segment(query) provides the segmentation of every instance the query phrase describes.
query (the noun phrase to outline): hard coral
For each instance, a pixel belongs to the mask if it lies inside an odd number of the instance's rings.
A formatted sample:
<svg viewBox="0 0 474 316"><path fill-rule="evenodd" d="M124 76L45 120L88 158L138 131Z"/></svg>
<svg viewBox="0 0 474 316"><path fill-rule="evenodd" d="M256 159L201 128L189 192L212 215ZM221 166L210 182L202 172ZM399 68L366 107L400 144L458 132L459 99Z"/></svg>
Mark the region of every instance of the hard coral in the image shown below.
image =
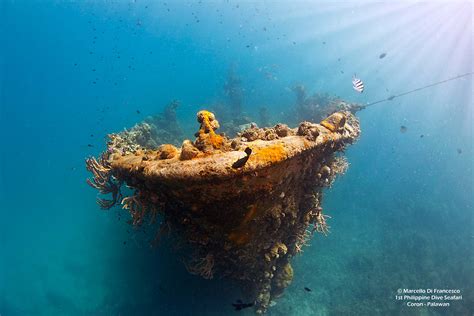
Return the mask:
<svg viewBox="0 0 474 316"><path fill-rule="evenodd" d="M253 141L259 139L264 139L265 135L265 133L263 129L256 127L250 127L250 128L243 130L240 134L241 137L246 141Z"/></svg>
<svg viewBox="0 0 474 316"><path fill-rule="evenodd" d="M265 254L265 259L268 261L270 261L275 258L278 259L282 254L282 256L286 254L288 250L287 246L284 244L280 242L278 242L271 248L269 253Z"/></svg>
<svg viewBox="0 0 474 316"><path fill-rule="evenodd" d="M198 156L200 153L199 149L195 147L193 143L189 140L184 140L181 149L180 160L189 160L194 158Z"/></svg>
<svg viewBox="0 0 474 316"><path fill-rule="evenodd" d="M170 144L164 144L159 147L157 151L157 157L160 159L169 159L173 158L177 155L178 151L178 149L174 146Z"/></svg>
<svg viewBox="0 0 474 316"><path fill-rule="evenodd" d="M219 122L215 119L215 115L211 112L206 110L202 110L197 113L197 120L201 125L200 130L202 130L206 133L211 133L209 132L214 131L220 127Z"/></svg>
<svg viewBox="0 0 474 316"><path fill-rule="evenodd" d="M332 132L338 132L342 130L343 129L346 122L346 118L342 113L338 112L337 112L335 113L334 113L328 117L326 119L322 120L320 124L328 129Z"/></svg>
<svg viewBox="0 0 474 316"><path fill-rule="evenodd" d="M291 129L285 124L280 123L272 127L259 128L255 126L252 126L242 131L239 135L244 141L253 141L259 139L263 140L267 140L267 141L281 138L295 134L295 131Z"/></svg>
<svg viewBox="0 0 474 316"><path fill-rule="evenodd" d="M182 138L183 134L176 117L176 109L179 104L176 100L165 107L165 108L162 114L147 117L143 122L137 124L131 128L118 133L109 135L108 149L111 152L123 154L132 153L141 148L151 149L155 149L161 144L171 143L172 144L179 144L179 142Z"/></svg>
<svg viewBox="0 0 474 316"><path fill-rule="evenodd" d="M285 124L280 123L276 125L275 124L274 130L275 128L275 131L279 138L280 137L285 137L291 135L293 131Z"/></svg>
<svg viewBox="0 0 474 316"><path fill-rule="evenodd" d="M313 141L319 136L319 130L316 124L309 122L306 121L299 124L297 135L302 136L306 136L307 139Z"/></svg>
<svg viewBox="0 0 474 316"><path fill-rule="evenodd" d="M275 277L273 281L274 283L274 295L277 296L281 295L284 289L290 285L292 281L293 277L293 269L289 262L280 271Z"/></svg>
<svg viewBox="0 0 474 316"><path fill-rule="evenodd" d="M208 111L204 110L197 113L197 121L201 124L200 129L197 134L196 133L197 138L195 142L195 146L200 150L204 152L211 152L215 149L221 149L224 143L224 139L222 136L215 133L215 130L219 128L219 122L215 118L214 114Z"/></svg>

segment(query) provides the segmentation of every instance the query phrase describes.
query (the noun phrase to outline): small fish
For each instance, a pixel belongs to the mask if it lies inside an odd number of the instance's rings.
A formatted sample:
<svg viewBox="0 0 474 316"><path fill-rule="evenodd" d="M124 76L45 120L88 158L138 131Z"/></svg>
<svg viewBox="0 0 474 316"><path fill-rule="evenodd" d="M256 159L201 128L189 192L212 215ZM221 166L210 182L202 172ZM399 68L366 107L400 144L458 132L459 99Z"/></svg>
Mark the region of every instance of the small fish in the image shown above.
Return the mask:
<svg viewBox="0 0 474 316"><path fill-rule="evenodd" d="M249 158L251 153L252 153L252 149L248 147L245 150L246 156L242 158L239 159L232 164L232 168L237 169L241 168L245 165Z"/></svg>
<svg viewBox="0 0 474 316"><path fill-rule="evenodd" d="M309 292L313 291L309 288L307 287L304 287L305 291Z"/></svg>
<svg viewBox="0 0 474 316"><path fill-rule="evenodd" d="M391 95L391 96L386 99L390 101L393 100L396 96L395 95Z"/></svg>
<svg viewBox="0 0 474 316"><path fill-rule="evenodd" d="M141 113L140 110L136 110L136 113L139 114Z"/></svg>
<svg viewBox="0 0 474 316"><path fill-rule="evenodd" d="M352 81L353 89L358 92L361 93L364 91L364 84L361 79L357 78L354 74Z"/></svg>
<svg viewBox="0 0 474 316"><path fill-rule="evenodd" d="M88 147L93 147L95 146L91 144L87 144Z"/></svg>
<svg viewBox="0 0 474 316"><path fill-rule="evenodd" d="M424 136L424 134L422 134L421 133L420 138L423 138Z"/></svg>
<svg viewBox="0 0 474 316"><path fill-rule="evenodd" d="M239 311L246 308L251 307L255 304L253 303L243 303L240 299L235 302L237 303L232 303L233 308L234 306L235 311Z"/></svg>
<svg viewBox="0 0 474 316"><path fill-rule="evenodd" d="M382 58L386 57L387 54L386 53L382 53L381 55L380 53L379 59L384 59Z"/></svg>
<svg viewBox="0 0 474 316"><path fill-rule="evenodd" d="M403 125L401 126L400 127L400 132L402 133L406 133L407 131L407 127Z"/></svg>
<svg viewBox="0 0 474 316"><path fill-rule="evenodd" d="M461 154L462 153L462 149L460 148L458 148L457 151L458 154Z"/></svg>

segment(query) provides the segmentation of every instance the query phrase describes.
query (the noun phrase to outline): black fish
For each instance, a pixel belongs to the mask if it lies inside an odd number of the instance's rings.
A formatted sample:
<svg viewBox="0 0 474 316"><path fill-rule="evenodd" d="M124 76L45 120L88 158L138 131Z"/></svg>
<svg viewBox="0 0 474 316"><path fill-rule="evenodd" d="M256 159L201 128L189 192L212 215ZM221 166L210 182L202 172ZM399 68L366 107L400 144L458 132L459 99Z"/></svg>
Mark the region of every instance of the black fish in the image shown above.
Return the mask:
<svg viewBox="0 0 474 316"><path fill-rule="evenodd" d="M310 288L306 287L303 288L308 292L311 292L312 290Z"/></svg>
<svg viewBox="0 0 474 316"><path fill-rule="evenodd" d="M93 147L95 146L91 144L87 144L88 147Z"/></svg>
<svg viewBox="0 0 474 316"><path fill-rule="evenodd" d="M246 156L242 158L239 159L232 164L232 168L236 169L240 168L244 166L248 160L252 152L251 148L247 147L245 150Z"/></svg>
<svg viewBox="0 0 474 316"><path fill-rule="evenodd" d="M462 149L460 148L458 148L457 151L458 154L461 154L462 153Z"/></svg>
<svg viewBox="0 0 474 316"><path fill-rule="evenodd" d="M386 53L382 53L379 57L379 59L383 59L387 54Z"/></svg>
<svg viewBox="0 0 474 316"><path fill-rule="evenodd" d="M401 127L400 125L400 131L401 133L405 133L407 131L407 127L402 125Z"/></svg>
<svg viewBox="0 0 474 316"><path fill-rule="evenodd" d="M420 138L423 138L424 136L424 134L422 134L421 133Z"/></svg>
<svg viewBox="0 0 474 316"><path fill-rule="evenodd" d="M390 101L392 100L397 96L393 95L388 98L386 99Z"/></svg>
<svg viewBox="0 0 474 316"><path fill-rule="evenodd" d="M255 304L253 303L243 303L240 299L235 302L237 303L232 303L233 308L234 306L235 311L239 311L246 308L251 307Z"/></svg>
<svg viewBox="0 0 474 316"><path fill-rule="evenodd" d="M140 111L138 110L135 111L137 112L135 113L140 114Z"/></svg>

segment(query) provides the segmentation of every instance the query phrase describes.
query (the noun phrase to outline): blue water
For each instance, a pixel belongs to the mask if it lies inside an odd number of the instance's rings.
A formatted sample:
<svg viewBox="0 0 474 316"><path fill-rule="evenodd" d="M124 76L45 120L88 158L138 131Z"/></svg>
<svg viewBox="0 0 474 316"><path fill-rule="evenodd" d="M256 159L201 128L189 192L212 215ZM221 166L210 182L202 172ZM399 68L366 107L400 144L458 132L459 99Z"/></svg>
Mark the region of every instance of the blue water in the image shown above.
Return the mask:
<svg viewBox="0 0 474 316"><path fill-rule="evenodd" d="M285 111L294 106L293 85L304 84L309 92L326 92L354 102L372 102L461 74L473 71L472 3L366 3L358 1L344 3L228 1L204 2L108 1L95 2L31 1L0 1L0 126L1 132L0 183L0 315L234 315L231 303L243 295L237 285L227 280L203 280L188 273L167 243L151 249L144 232L133 230L118 209L102 212L95 202L96 191L87 186L84 158L104 151L105 134L130 127L147 116L158 113L173 99L179 99L178 120L190 139L196 128L195 112L224 98L222 88L230 67L243 79L245 113L256 119L260 105L268 107L272 122L281 121ZM269 311L268 315L470 315L474 312L473 149L473 124L472 75L372 106L358 113L363 131L360 140L345 152L351 167L325 194L323 205L330 218L331 233L326 237L317 234L302 254L294 259L295 279L288 289ZM463 298L447 307L409 307L394 298L398 289L460 289ZM354 73L365 81L366 90L360 95L352 89L351 78ZM238 313L252 316L250 308ZM399 132L402 125L408 127L405 133Z"/></svg>

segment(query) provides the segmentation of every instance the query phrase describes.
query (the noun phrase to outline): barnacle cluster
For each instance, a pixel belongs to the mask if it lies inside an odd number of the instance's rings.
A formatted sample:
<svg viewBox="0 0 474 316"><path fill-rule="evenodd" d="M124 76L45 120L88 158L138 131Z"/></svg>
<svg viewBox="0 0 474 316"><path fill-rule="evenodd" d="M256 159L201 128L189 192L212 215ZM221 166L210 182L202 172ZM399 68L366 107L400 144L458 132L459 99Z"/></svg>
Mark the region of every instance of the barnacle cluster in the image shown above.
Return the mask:
<svg viewBox="0 0 474 316"><path fill-rule="evenodd" d="M295 129L282 124L267 128L251 126L232 139L218 133L219 123L214 114L208 111L200 111L197 116L199 127L194 141L184 140L180 148L167 143L149 149L132 143L118 142L116 138L112 139L107 150L99 160L89 158L86 165L94 177L88 182L102 193L111 193L111 202L100 202L108 208L120 201L125 209L130 210L132 225L142 225L147 219L154 220L158 215L161 219L160 236L165 233L172 236L172 241L184 245L193 252L182 255L188 271L208 279L217 276L229 277L241 281L247 290L248 300L255 303L256 312L264 313L270 305L271 300L281 295L294 278L290 258L301 252L315 232L325 234L329 233L328 218L321 206L323 188L331 186L337 174L344 173L348 163L338 154L359 136L358 120L349 111L337 112L326 118L320 124L303 121ZM121 199L120 186L122 182L133 190L132 194ZM235 164L244 157L243 164Z"/></svg>
<svg viewBox="0 0 474 316"><path fill-rule="evenodd" d="M242 138L243 141L253 141L258 139L265 140L272 140L296 134L294 130L289 128L286 124L279 123L273 127L258 128L257 126L251 126L238 134L238 136Z"/></svg>

